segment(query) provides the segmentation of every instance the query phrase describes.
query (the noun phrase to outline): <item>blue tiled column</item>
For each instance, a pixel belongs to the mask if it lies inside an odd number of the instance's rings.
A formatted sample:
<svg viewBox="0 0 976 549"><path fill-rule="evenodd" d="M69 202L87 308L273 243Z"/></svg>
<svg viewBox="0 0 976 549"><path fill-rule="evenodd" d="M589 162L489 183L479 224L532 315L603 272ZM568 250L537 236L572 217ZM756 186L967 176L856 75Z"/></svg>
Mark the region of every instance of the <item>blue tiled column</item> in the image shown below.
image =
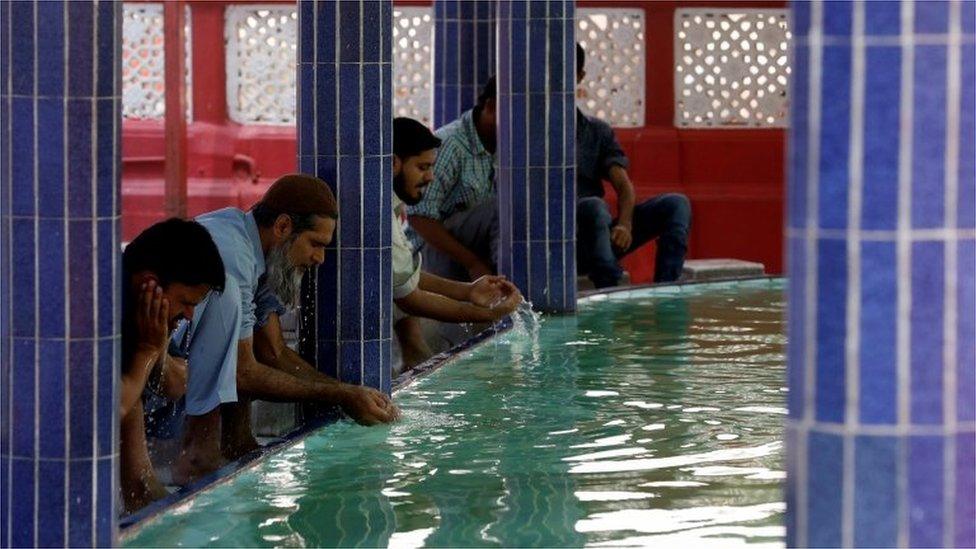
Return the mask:
<svg viewBox="0 0 976 549"><path fill-rule="evenodd" d="M473 107L482 88L495 70L495 25L494 18L495 0L434 0L434 109L434 127L439 127L455 119L463 112Z"/></svg>
<svg viewBox="0 0 976 549"><path fill-rule="evenodd" d="M300 0L299 7L298 159L301 172L315 174L331 185L337 196L340 214L334 244L327 253L325 264L317 269L311 330L302 335L314 339L313 353L320 370L345 382L390 390L392 183L392 0L335 1L331 0Z"/></svg>
<svg viewBox="0 0 976 549"><path fill-rule="evenodd" d="M116 529L117 383L119 353L120 227L119 175L121 3L81 1L62 2L24 1L0 3L0 61L2 65L0 175L0 452L0 544L7 546L105 546L114 543Z"/></svg>
<svg viewBox="0 0 976 549"><path fill-rule="evenodd" d="M510 277L537 309L555 312L575 311L576 291L575 235L575 72L574 3L570 0L542 0L530 2L499 0L498 5L498 189L500 229L499 270Z"/></svg>
<svg viewBox="0 0 976 549"><path fill-rule="evenodd" d="M793 105L788 203L789 299L788 545L795 546L971 546L976 544L974 421L976 325L976 170L973 157L976 109L976 66L973 5L960 2L901 2L798 2L793 4L796 42L791 91Z"/></svg>

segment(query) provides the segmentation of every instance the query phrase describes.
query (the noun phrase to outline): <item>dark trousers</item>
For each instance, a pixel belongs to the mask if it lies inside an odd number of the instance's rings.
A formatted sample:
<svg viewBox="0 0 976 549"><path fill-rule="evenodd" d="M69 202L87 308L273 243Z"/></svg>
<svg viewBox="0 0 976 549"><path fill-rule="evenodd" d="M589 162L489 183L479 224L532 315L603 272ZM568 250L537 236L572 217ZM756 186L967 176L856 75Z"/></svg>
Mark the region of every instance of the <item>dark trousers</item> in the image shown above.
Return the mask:
<svg viewBox="0 0 976 549"><path fill-rule="evenodd" d="M657 240L654 282L676 281L681 273L686 252L691 220L690 202L683 194L669 193L650 198L634 207L632 223L632 243L628 249L620 250L613 247L610 238L612 227L616 224L605 201L599 197L581 197L577 203L577 252L578 270L588 275L597 288L617 285L623 272L617 261L653 238Z"/></svg>

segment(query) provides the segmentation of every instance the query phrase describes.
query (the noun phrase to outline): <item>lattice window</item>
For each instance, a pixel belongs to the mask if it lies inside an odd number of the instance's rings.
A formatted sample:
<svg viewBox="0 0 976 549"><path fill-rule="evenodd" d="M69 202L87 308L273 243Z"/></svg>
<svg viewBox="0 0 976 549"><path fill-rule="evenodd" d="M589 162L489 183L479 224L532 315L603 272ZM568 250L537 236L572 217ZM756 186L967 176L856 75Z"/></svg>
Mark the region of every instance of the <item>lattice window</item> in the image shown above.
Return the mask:
<svg viewBox="0 0 976 549"><path fill-rule="evenodd" d="M645 102L645 34L644 13L642 9L618 8L580 8L576 10L577 16L577 39L586 52L585 77L578 92L581 96L580 108L586 113L600 118L617 127L638 127L644 125Z"/></svg>
<svg viewBox="0 0 976 549"><path fill-rule="evenodd" d="M789 57L791 34L788 28L788 9L709 9L678 9L675 15L675 120L676 126L721 128L738 127L785 127L788 121Z"/></svg>
<svg viewBox="0 0 976 549"><path fill-rule="evenodd" d="M418 120L429 126L432 120L432 103L431 82L433 78L432 69L432 36L433 32L432 9L428 7L402 7L393 11L394 26L393 30L394 52L393 77L394 83L393 108L397 116L407 116Z"/></svg>
<svg viewBox="0 0 976 549"><path fill-rule="evenodd" d="M244 124L252 123L290 125L296 122L297 11L294 6L239 5L227 7L225 24L227 85L227 96L229 115L232 120Z"/></svg>
<svg viewBox="0 0 976 549"><path fill-rule="evenodd" d="M123 38L122 55L123 117L133 119L159 119L165 116L165 85L163 11L163 3L123 3ZM188 6L185 13L185 36L187 107L187 120L192 116L192 64L191 13Z"/></svg>

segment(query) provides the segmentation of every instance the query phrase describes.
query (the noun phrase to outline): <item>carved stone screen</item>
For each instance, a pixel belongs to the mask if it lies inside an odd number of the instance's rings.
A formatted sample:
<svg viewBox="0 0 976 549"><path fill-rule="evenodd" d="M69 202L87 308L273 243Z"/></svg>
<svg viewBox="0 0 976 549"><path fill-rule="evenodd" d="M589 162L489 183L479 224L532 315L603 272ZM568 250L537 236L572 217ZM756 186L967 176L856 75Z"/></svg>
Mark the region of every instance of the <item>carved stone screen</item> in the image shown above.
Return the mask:
<svg viewBox="0 0 976 549"><path fill-rule="evenodd" d="M295 124L296 98L297 14L295 6L237 5L226 8L225 27L228 113L231 119L241 124L266 124L289 125Z"/></svg>
<svg viewBox="0 0 976 549"><path fill-rule="evenodd" d="M427 125L431 125L432 115L432 106L431 83L433 79L432 66L432 36L433 30L432 9L428 7L403 7L394 9L393 49L394 53L393 72L394 93L393 98L395 116L404 116L416 119Z"/></svg>
<svg viewBox="0 0 976 549"><path fill-rule="evenodd" d="M165 114L163 3L123 3L123 36L122 53L123 117L130 119L162 119ZM187 119L191 119L192 109L192 51L190 11L187 7L185 18L186 90Z"/></svg>
<svg viewBox="0 0 976 549"><path fill-rule="evenodd" d="M620 8L580 8L576 10L577 24L577 40L586 52L585 77L577 93L581 95L580 107L585 113L596 116L617 127L639 127L644 125L645 103L645 35L644 13L642 9Z"/></svg>

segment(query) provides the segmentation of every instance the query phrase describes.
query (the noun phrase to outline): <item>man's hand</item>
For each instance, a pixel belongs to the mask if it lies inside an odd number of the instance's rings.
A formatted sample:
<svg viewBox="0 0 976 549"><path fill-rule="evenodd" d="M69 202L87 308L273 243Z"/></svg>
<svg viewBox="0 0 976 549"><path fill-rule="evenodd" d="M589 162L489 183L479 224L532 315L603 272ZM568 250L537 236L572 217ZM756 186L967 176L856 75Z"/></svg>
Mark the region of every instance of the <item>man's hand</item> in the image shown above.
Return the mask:
<svg viewBox="0 0 976 549"><path fill-rule="evenodd" d="M614 246L624 252L630 248L632 241L632 236L630 227L626 225L618 224L612 228L611 235L611 241Z"/></svg>
<svg viewBox="0 0 976 549"><path fill-rule="evenodd" d="M507 281L504 276L487 275L479 278L469 284L469 289L467 299L470 303L484 307L490 307L499 301L506 295L503 291L503 283Z"/></svg>
<svg viewBox="0 0 976 549"><path fill-rule="evenodd" d="M372 388L359 386L345 385L346 393L341 403L343 410L359 424L368 426L380 423L389 423L399 418L399 410L388 396Z"/></svg>
<svg viewBox="0 0 976 549"><path fill-rule="evenodd" d="M492 309L496 314L496 320L500 319L514 312L523 301L523 297L515 285L504 279L500 284L500 288L503 296L502 300L493 305Z"/></svg>
<svg viewBox="0 0 976 549"><path fill-rule="evenodd" d="M137 307L136 319L138 335L138 349L146 353L159 354L166 349L170 335L169 322L169 304L162 291L155 281L150 281L142 286Z"/></svg>
<svg viewBox="0 0 976 549"><path fill-rule="evenodd" d="M479 260L468 266L467 267L469 275L471 281L476 281L482 277L493 275L493 272L491 268L483 262Z"/></svg>

